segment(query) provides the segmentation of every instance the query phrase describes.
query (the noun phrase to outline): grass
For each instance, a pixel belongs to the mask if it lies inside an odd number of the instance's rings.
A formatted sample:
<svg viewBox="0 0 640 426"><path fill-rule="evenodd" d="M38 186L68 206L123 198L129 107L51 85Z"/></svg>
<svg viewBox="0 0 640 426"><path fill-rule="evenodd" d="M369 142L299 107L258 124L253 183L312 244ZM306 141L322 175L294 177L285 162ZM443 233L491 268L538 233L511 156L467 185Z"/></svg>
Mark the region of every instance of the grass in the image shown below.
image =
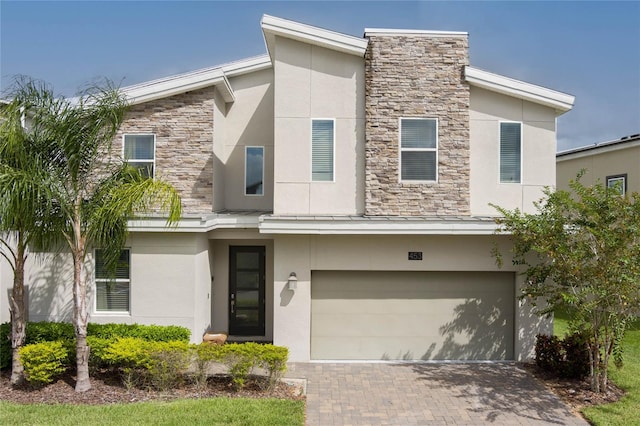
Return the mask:
<svg viewBox="0 0 640 426"><path fill-rule="evenodd" d="M627 332L623 342L624 352L624 365L620 370L612 364L609 369L609 377L616 385L626 391L626 395L618 402L585 408L582 413L592 424L600 426L619 425L632 426L640 426L640 319ZM554 330L555 335L563 336L568 328L568 317L560 313L555 315Z"/></svg>
<svg viewBox="0 0 640 426"><path fill-rule="evenodd" d="M220 398L195 400L180 400L168 402L157 402L95 406L71 405L46 405L42 404L22 405L0 401L0 424L9 425L59 425L82 424L119 425L195 425L199 424L216 425L304 425L304 401L270 399Z"/></svg>

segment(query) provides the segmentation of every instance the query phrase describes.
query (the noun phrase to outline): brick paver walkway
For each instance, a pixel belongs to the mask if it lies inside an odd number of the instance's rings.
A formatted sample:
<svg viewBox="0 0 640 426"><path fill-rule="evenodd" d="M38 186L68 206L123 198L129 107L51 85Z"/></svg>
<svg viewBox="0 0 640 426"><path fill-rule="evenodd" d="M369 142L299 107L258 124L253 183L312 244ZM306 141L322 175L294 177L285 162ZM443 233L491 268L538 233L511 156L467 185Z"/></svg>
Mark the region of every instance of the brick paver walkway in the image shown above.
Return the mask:
<svg viewBox="0 0 640 426"><path fill-rule="evenodd" d="M316 426L345 425L507 425L589 425L586 421L570 412L566 405L529 374L512 363L448 364L387 363L290 363L287 378L307 378L307 425Z"/></svg>

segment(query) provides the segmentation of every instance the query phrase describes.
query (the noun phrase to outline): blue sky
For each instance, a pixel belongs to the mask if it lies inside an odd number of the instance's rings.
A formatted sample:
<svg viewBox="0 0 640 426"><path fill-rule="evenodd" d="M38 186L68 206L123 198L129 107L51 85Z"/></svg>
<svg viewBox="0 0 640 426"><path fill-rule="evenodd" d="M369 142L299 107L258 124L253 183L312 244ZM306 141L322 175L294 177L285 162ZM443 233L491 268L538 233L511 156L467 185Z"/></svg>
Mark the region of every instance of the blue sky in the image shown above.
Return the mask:
<svg viewBox="0 0 640 426"><path fill-rule="evenodd" d="M264 13L362 37L365 28L400 28L463 31L469 32L471 65L493 72L572 94L577 97L574 110L558 118L558 150L615 139L640 132L640 2L404 2L400 1L310 2L292 1L284 2L150 1L126 2L110 1L42 2L1 0L0 5L0 65L1 87L4 91L17 73L48 81L59 94L71 96L83 85L99 77L108 77L124 86L266 53L259 22Z"/></svg>

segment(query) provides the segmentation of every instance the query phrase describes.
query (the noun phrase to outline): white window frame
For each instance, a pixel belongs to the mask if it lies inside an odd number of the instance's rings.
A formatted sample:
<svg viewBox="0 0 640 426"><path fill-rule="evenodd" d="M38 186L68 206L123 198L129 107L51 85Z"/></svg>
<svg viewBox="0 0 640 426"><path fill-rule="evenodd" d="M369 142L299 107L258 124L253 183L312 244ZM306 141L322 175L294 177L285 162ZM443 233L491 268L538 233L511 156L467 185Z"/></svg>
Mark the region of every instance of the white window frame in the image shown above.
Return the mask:
<svg viewBox="0 0 640 426"><path fill-rule="evenodd" d="M137 163L149 163L152 165L152 169L153 173L150 177L155 179L156 163L156 135L153 133L125 133L122 137L122 157L126 162L131 161ZM127 159L125 156L125 141L127 136L153 136L153 160L143 159Z"/></svg>
<svg viewBox="0 0 640 426"><path fill-rule="evenodd" d="M439 122L438 118L428 117L400 117L398 120L398 182L402 183L413 184L437 183L439 179L439 169L438 165L439 161ZM436 126L436 131L435 148L402 148L402 120L427 120L434 121ZM435 180L402 180L402 152L435 152Z"/></svg>
<svg viewBox="0 0 640 426"><path fill-rule="evenodd" d="M132 303L131 292L131 250L128 246L121 250L129 252L129 279L119 279L97 278L96 275L97 270L96 265L96 252L100 249L94 249L93 254L93 272L94 284L93 288L94 292L93 303L93 314L103 316L130 316ZM110 281L114 281L117 283L129 283L129 311L110 311L98 310L97 305L98 293L97 284L103 282L105 283Z"/></svg>
<svg viewBox="0 0 640 426"><path fill-rule="evenodd" d="M524 132L524 126L522 121L511 121L503 120L498 122L498 140L497 161L498 165L497 176L499 184L514 185L522 185L524 181L524 169L523 164L524 154L523 150ZM518 182L503 182L501 179L501 125L504 123L513 123L520 125L520 179Z"/></svg>
<svg viewBox="0 0 640 426"><path fill-rule="evenodd" d="M319 184L336 183L336 135L337 131L336 126L336 118L327 118L315 117L310 120L309 138L310 144L310 182ZM313 121L332 121L333 130L332 153L332 160L333 158L332 167L332 180L314 180L313 177Z"/></svg>
<svg viewBox="0 0 640 426"><path fill-rule="evenodd" d="M265 146L245 146L244 170L244 189L243 191L245 196L260 197L264 196L265 188L264 175L265 175L264 171L265 161ZM262 186L262 194L248 194L247 191L247 158L248 150L251 148L258 148L262 150L262 174L261 178Z"/></svg>
<svg viewBox="0 0 640 426"><path fill-rule="evenodd" d="M612 182L614 186L616 181L621 181L622 183L621 187L622 191L620 195L624 196L625 194L626 196L627 188L627 174L625 173L621 173L623 174L619 174L606 176L606 185L608 189L613 189L613 186L609 186Z"/></svg>

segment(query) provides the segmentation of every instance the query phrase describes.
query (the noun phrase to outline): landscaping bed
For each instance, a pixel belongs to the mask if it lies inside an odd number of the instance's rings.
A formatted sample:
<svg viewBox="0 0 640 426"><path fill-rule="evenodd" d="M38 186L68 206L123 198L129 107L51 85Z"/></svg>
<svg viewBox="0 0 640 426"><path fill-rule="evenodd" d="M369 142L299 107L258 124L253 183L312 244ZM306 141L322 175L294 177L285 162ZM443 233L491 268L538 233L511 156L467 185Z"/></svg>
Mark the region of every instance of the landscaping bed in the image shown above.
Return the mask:
<svg viewBox="0 0 640 426"><path fill-rule="evenodd" d="M195 399L221 397L269 398L300 400L304 399L300 387L282 382L277 383L271 390L267 390L262 376L250 376L244 387L236 390L230 376L223 374L214 375L208 378L206 386L197 386L191 383L184 381L169 390L160 391L149 388L141 388L133 387L128 389L124 386L120 377L111 371L104 370L91 373L92 390L78 394L74 389L76 379L72 373L65 373L54 382L45 386L33 386L28 384L14 389L10 384L10 371L1 371L0 376L0 400L22 404L75 404L94 405L124 403L130 403L161 400L166 401L180 399Z"/></svg>

